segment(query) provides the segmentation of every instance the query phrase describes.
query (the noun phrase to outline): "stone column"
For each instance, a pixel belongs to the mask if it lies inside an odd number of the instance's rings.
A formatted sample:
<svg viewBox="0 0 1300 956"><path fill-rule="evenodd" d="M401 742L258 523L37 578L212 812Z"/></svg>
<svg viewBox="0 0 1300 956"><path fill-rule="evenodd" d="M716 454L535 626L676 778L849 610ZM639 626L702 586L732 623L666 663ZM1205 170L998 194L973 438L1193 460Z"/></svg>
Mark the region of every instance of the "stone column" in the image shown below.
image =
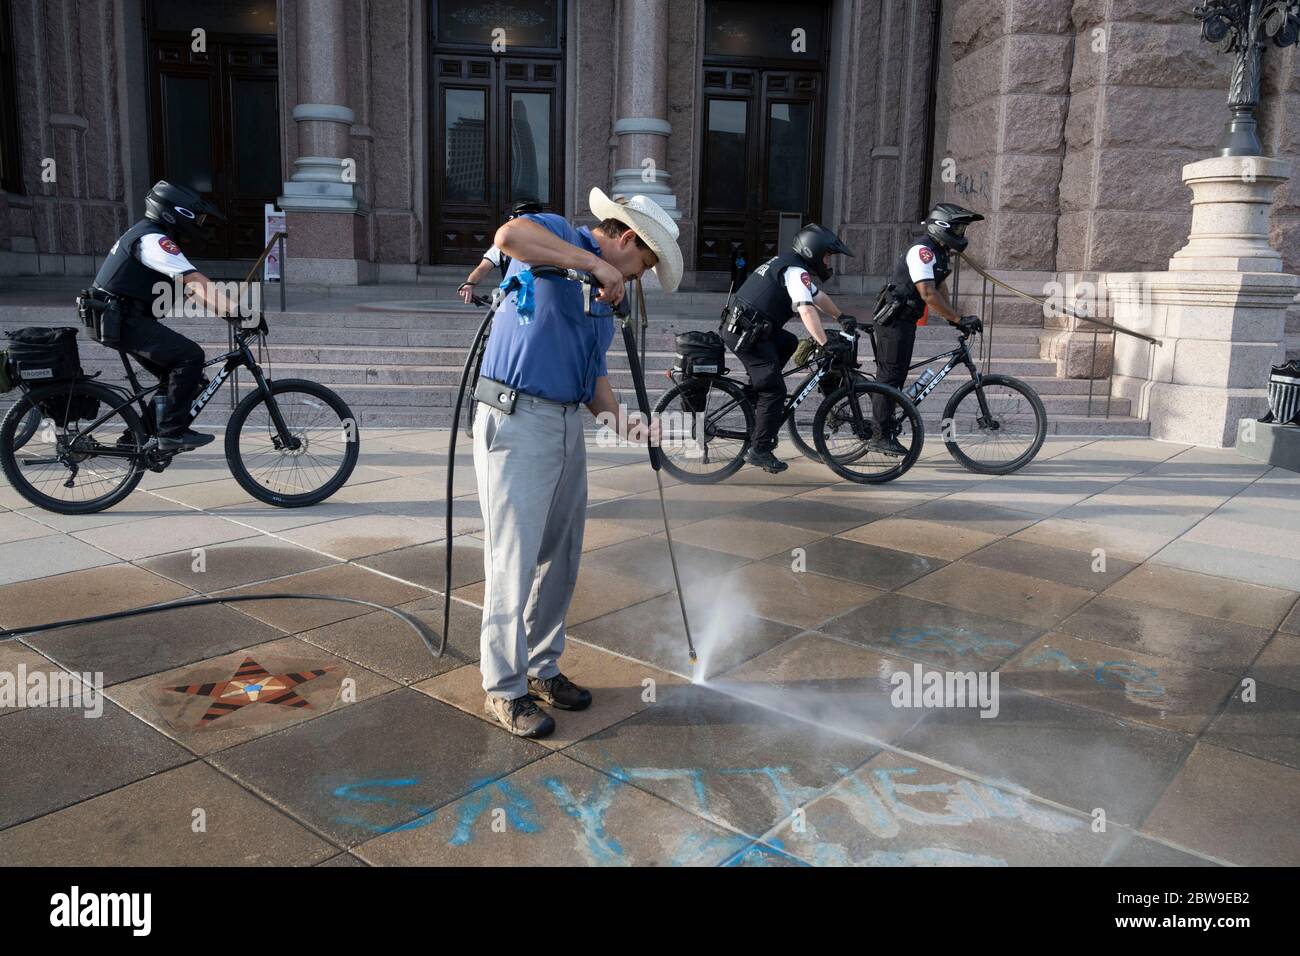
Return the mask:
<svg viewBox="0 0 1300 956"><path fill-rule="evenodd" d="M667 119L668 71L668 0L622 0L619 5L618 117L613 128L617 137L616 168L610 196L642 194L654 199L676 219L682 218L666 167L668 137L672 128Z"/></svg>
<svg viewBox="0 0 1300 956"><path fill-rule="evenodd" d="M277 204L288 213L287 274L291 280L347 285L371 280L374 266L368 260L364 212L356 180L357 162L350 154L350 133L356 117L348 104L348 45L345 0L298 0L296 7L296 97L291 116L297 125L299 154Z"/></svg>
<svg viewBox="0 0 1300 956"><path fill-rule="evenodd" d="M1275 189L1289 179L1289 162L1260 156L1211 158L1185 165L1182 179L1193 190L1193 223L1188 243L1169 259L1169 271L1143 275L1143 294L1149 302L1150 333L1163 340L1160 348L1121 336L1115 346L1115 394L1134 399L1136 416L1150 418L1152 438L1223 447L1234 444L1240 420L1257 418L1267 410L1268 367L1282 360L1286 310L1300 288L1300 278L1282 272L1282 256L1269 245L1269 213Z"/></svg>

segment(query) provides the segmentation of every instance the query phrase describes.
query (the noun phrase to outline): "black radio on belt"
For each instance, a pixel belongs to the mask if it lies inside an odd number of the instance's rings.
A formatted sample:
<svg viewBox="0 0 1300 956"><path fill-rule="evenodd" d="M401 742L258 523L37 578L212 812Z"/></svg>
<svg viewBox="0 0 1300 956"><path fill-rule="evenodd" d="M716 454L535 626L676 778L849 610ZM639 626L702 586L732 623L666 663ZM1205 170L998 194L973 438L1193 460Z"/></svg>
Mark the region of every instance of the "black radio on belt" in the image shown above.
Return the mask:
<svg viewBox="0 0 1300 956"><path fill-rule="evenodd" d="M764 338L770 333L771 323L754 312L737 306L732 306L723 311L721 327L722 331L739 337L732 351L739 353Z"/></svg>
<svg viewBox="0 0 1300 956"><path fill-rule="evenodd" d="M87 327L95 339L106 346L117 347L120 343L123 307L119 299L97 288L81 290L76 301L78 313L83 325Z"/></svg>

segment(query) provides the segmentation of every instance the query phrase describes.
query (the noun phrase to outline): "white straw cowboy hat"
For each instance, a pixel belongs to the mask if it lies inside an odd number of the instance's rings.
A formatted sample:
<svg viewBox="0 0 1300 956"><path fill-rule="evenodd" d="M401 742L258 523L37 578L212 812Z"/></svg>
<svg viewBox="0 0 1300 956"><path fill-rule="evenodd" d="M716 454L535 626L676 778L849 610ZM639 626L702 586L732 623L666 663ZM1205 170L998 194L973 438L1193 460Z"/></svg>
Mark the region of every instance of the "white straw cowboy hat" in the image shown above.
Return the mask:
<svg viewBox="0 0 1300 956"><path fill-rule="evenodd" d="M643 195L635 195L625 200L615 201L610 198L597 186L590 191L589 203L593 216L599 221L615 219L628 225L656 255L658 262L653 271L664 291L671 293L677 289L683 274L683 257L677 242L680 230L669 214L653 200Z"/></svg>

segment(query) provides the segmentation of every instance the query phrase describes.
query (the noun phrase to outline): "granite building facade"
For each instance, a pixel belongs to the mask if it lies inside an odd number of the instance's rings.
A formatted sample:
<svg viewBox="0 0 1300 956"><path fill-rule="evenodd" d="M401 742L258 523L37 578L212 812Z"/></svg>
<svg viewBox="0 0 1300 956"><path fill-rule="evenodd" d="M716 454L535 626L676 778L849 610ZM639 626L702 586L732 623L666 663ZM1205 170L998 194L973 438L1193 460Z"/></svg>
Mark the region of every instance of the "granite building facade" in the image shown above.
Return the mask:
<svg viewBox="0 0 1300 956"><path fill-rule="evenodd" d="M1181 165L1208 156L1224 120L1229 61L1199 39L1199 24L1177 6L1146 0L814 0L800 3L718 0L0 0L0 275L89 274L118 233L137 217L148 184L163 176L189 182L223 203L231 223L210 236L200 257L248 261L261 249L263 205L275 202L289 214L291 276L301 281L347 284L415 280L432 266L473 262L512 203L529 198L581 220L590 187L655 194L679 219L688 272L724 274L738 254L753 262L775 248L781 212L828 223L859 252L843 269L844 286L863 289L884 272L931 201L950 199L982 211L990 221L973 232L973 257L998 269L1038 274L1160 269L1186 238L1192 214ZM1285 160L1300 157L1300 71L1294 49L1268 51L1259 118L1266 151ZM1300 271L1300 180L1280 187L1271 227L1288 271Z"/></svg>

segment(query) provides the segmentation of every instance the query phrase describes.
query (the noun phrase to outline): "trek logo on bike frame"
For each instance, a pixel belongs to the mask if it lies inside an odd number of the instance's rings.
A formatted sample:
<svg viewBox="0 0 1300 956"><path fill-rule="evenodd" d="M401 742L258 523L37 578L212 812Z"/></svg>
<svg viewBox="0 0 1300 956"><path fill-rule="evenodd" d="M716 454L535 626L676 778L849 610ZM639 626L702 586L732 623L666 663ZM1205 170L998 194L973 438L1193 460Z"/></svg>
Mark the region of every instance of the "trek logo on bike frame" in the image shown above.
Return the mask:
<svg viewBox="0 0 1300 956"><path fill-rule="evenodd" d="M195 399L190 408L190 417L197 417L201 411L230 374L229 366L224 366L204 391Z"/></svg>
<svg viewBox="0 0 1300 956"><path fill-rule="evenodd" d="M797 408L807 397L812 391L820 380L827 372L827 367L823 366L810 378L803 388L792 400L789 410L792 411Z"/></svg>
<svg viewBox="0 0 1300 956"><path fill-rule="evenodd" d="M954 359L938 372L931 379L919 393L911 398L914 405L919 405L943 380L956 366L958 360Z"/></svg>

